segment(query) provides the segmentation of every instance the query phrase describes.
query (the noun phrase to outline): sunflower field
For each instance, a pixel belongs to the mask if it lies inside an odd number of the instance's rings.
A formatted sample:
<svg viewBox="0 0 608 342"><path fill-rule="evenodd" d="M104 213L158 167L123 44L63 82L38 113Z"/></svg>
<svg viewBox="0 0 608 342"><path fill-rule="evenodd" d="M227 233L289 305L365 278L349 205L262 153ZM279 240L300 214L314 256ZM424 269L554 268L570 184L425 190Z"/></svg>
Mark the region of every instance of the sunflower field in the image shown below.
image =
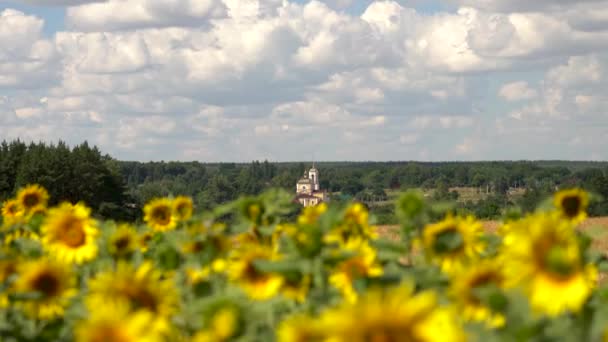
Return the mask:
<svg viewBox="0 0 608 342"><path fill-rule="evenodd" d="M449 203L428 203L418 191L402 194L395 207L401 226L393 231L380 233L363 205L355 203L345 206L322 205L306 208L293 220L291 195L281 191L269 191L257 197L247 197L195 215L191 198L183 197L154 199L144 207L144 222L140 225L98 220L84 203L65 203L48 208L48 191L35 184L21 189L15 198L3 203L0 256L0 341L154 342L169 341L280 341L284 342L329 341L336 342L447 341L608 341L608 288L601 287L599 278L606 265L605 258L589 249L592 240L575 228L585 219L590 195L579 189L561 190L534 213L523 217L515 210L507 212L497 233L487 233L475 217L455 215Z"/></svg>

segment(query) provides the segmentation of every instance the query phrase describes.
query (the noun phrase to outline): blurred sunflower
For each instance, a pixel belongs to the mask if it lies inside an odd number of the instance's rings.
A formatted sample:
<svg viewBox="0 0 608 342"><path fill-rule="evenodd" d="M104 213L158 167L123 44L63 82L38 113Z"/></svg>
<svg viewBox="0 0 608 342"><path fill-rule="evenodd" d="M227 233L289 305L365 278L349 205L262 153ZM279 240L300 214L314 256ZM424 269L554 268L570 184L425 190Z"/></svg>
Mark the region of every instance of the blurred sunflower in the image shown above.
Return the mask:
<svg viewBox="0 0 608 342"><path fill-rule="evenodd" d="M127 305L131 311L145 310L153 314L155 319L155 329L165 332L169 329L169 318L178 310L178 293L172 279L162 279L162 274L149 262L144 263L137 268L128 263L119 261L115 270L99 273L93 278L89 280L89 294L86 300L87 305L92 311L101 306L107 305L107 303L116 303L116 305Z"/></svg>
<svg viewBox="0 0 608 342"><path fill-rule="evenodd" d="M74 330L75 342L100 342L104 341L111 342L159 342L163 341L162 337L156 330L152 328L154 324L154 316L148 311L142 310L134 312L130 312L128 306L117 304L110 305L103 305L91 310L88 319L77 324Z"/></svg>
<svg viewBox="0 0 608 342"><path fill-rule="evenodd" d="M30 261L19 264L17 272L18 276L13 286L13 292L20 294L34 294L32 297L18 302L17 306L23 309L25 313L33 317L41 319L50 319L62 316L71 298L77 294L75 287L75 279L68 267L64 265L55 263L49 260L42 259L34 261Z"/></svg>
<svg viewBox="0 0 608 342"><path fill-rule="evenodd" d="M39 207L46 207L48 202L49 196L48 191L39 185L35 184L33 185L29 185L19 190L16 197L22 208L28 213L34 208Z"/></svg>
<svg viewBox="0 0 608 342"><path fill-rule="evenodd" d="M47 211L48 210L46 206L39 205L29 209L28 214L28 219L29 219L37 215L44 216L46 215Z"/></svg>
<svg viewBox="0 0 608 342"><path fill-rule="evenodd" d="M373 289L368 291L355 303L346 302L337 308L329 309L322 313L320 319L321 329L328 337L323 341L348 342L387 341L415 341L419 342L434 341L449 341L454 342L465 341L466 337L453 312L447 309L438 306L437 297L434 292L427 291L414 295L414 286L409 284L389 289Z"/></svg>
<svg viewBox="0 0 608 342"><path fill-rule="evenodd" d="M111 255L119 257L126 257L130 255L135 252L138 246L138 236L134 229L128 224L120 224L117 228L110 236L108 242L108 250Z"/></svg>
<svg viewBox="0 0 608 342"><path fill-rule="evenodd" d="M508 286L521 286L528 296L532 307L535 311L544 313L550 316L555 316L565 311L572 311L576 312L581 308L596 286L598 272L595 266L590 263L585 264L582 252L572 222L562 219L560 214L541 212L525 218L517 225L513 227L506 237L501 253L504 261Z"/></svg>
<svg viewBox="0 0 608 342"><path fill-rule="evenodd" d="M17 273L18 261L14 258L9 259L4 259L0 260L0 288L9 288L9 278ZM0 309L7 308L9 305L9 300L8 295L3 289L0 293Z"/></svg>
<svg viewBox="0 0 608 342"><path fill-rule="evenodd" d="M8 200L3 203L2 211L3 221L4 225L11 225L18 222L24 218L25 212L19 201L15 199L11 199L13 200Z"/></svg>
<svg viewBox="0 0 608 342"><path fill-rule="evenodd" d="M275 261L281 257L271 248L267 248L257 244L248 244L246 245L241 245L239 249L233 251L229 259L227 271L230 280L240 285L250 298L257 300L266 300L276 295L279 291L284 281L283 277L278 274L258 270L254 264L257 261Z"/></svg>
<svg viewBox="0 0 608 342"><path fill-rule="evenodd" d="M307 315L301 314L296 314L282 321L279 325L276 332L277 340L279 342L317 342L326 341L326 337L324 331L320 325L318 320L314 319Z"/></svg>
<svg viewBox="0 0 608 342"><path fill-rule="evenodd" d="M503 315L491 311L491 309L481 303L475 292L478 289L482 287L493 286L497 288L503 288L505 284L505 277L503 273L502 266L499 261L492 259L480 261L463 270L452 275L451 283L448 294L452 299L461 315L465 321L485 322L490 327L499 327L505 324L505 319Z"/></svg>
<svg viewBox="0 0 608 342"><path fill-rule="evenodd" d="M28 229L21 227L19 227L4 236L4 244L8 246L9 245L14 241L15 241L19 239L27 239L32 240L39 241L40 237L34 232Z"/></svg>
<svg viewBox="0 0 608 342"><path fill-rule="evenodd" d="M154 238L154 233L150 231L145 231L138 236L138 245L141 251L145 253L148 249L150 241Z"/></svg>
<svg viewBox="0 0 608 342"><path fill-rule="evenodd" d="M345 244L352 239L375 239L378 235L375 226L369 225L369 213L363 204L359 203L354 203L345 210L342 222L337 226L333 228L325 235L324 240L327 243L336 243Z"/></svg>
<svg viewBox="0 0 608 342"><path fill-rule="evenodd" d="M172 201L166 198L160 198L150 201L144 208L144 220L148 225L151 228L156 231L163 232L175 229L177 222L177 217L174 212Z"/></svg>
<svg viewBox="0 0 608 342"><path fill-rule="evenodd" d="M458 217L448 216L443 221L425 226L422 233L421 241L424 247L424 252L428 260L440 266L443 271L449 273L461 268L465 264L478 258L485 248L485 244L482 239L483 235L483 228L482 224L471 216L466 217Z"/></svg>
<svg viewBox="0 0 608 342"><path fill-rule="evenodd" d="M360 239L356 240L350 240L340 251L354 254L345 260L340 262L335 266L329 279L329 282L340 291L348 302L355 302L358 296L353 286L354 281L359 278L364 278L377 277L383 275L383 270L376 260L376 252L365 240Z"/></svg>
<svg viewBox="0 0 608 342"><path fill-rule="evenodd" d="M284 297L295 300L301 303L306 302L307 295L311 285L311 276L308 274L295 273L287 276L285 276L285 280L281 289L281 292Z"/></svg>
<svg viewBox="0 0 608 342"><path fill-rule="evenodd" d="M314 206L305 207L302 211L298 218L298 224L303 225L310 225L315 224L320 216L327 211L327 204L322 202L321 204Z"/></svg>
<svg viewBox="0 0 608 342"><path fill-rule="evenodd" d="M186 221L192 217L193 211L193 203L192 198L184 196L177 196L173 201L173 209L178 221Z"/></svg>
<svg viewBox="0 0 608 342"><path fill-rule="evenodd" d="M97 256L98 248L96 239L98 235L97 222L90 217L90 209L81 203L74 205L67 203L62 203L59 207L51 208L41 226L42 244L46 251L58 260L69 263L76 263L80 264L93 259Z"/></svg>
<svg viewBox="0 0 608 342"><path fill-rule="evenodd" d="M192 341L195 342L218 342L227 341L238 336L242 333L244 324L244 319L241 308L234 303L226 301L220 301L210 305L204 314L204 328L195 335Z"/></svg>
<svg viewBox="0 0 608 342"><path fill-rule="evenodd" d="M587 216L586 210L589 204L589 195L583 190L577 188L573 189L569 189L560 191L554 195L553 202L555 206L563 216L577 224L585 220Z"/></svg>

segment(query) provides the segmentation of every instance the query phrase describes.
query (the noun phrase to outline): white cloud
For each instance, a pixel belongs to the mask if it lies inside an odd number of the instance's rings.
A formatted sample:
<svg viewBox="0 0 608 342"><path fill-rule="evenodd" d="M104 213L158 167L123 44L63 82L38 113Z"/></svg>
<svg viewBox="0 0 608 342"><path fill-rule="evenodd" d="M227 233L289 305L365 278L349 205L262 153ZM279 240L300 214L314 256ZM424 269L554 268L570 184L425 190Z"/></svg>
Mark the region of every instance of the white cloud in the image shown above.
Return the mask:
<svg viewBox="0 0 608 342"><path fill-rule="evenodd" d="M455 12L423 14L396 1L374 1L358 16L346 7L357 5L354 1L212 0L112 0L100 3L68 3L66 31L45 36L43 19L12 10L0 11L0 95L0 130L9 137L63 138L74 143L86 139L122 159L162 159L249 160L257 157L290 160L304 158L316 150L318 159L391 159L516 158L537 157L542 145L556 156L585 148L585 155L606 155L582 141L568 146L577 134L599 138L608 100L605 94L608 38L600 0L582 6L563 0L541 0L534 5L500 0L460 1L462 8ZM563 145L546 143L558 133L567 137ZM589 8L597 9L589 26L580 18L590 15ZM579 133L570 133L565 129L580 122ZM524 148L533 143L539 150ZM507 144L517 145L512 149L503 148Z"/></svg>
<svg viewBox="0 0 608 342"><path fill-rule="evenodd" d="M43 20L12 9L4 9L0 14L0 87L20 88L25 87L29 88L47 85L55 78L55 50L53 44L42 37Z"/></svg>
<svg viewBox="0 0 608 342"><path fill-rule="evenodd" d="M104 2L108 0L21 0L25 3L34 5L45 6L73 6L97 2Z"/></svg>
<svg viewBox="0 0 608 342"><path fill-rule="evenodd" d="M532 1L526 0L449 0L452 2L460 5L474 7L485 10L503 12L517 12L538 11L545 10L543 11L559 10L569 6L580 4L584 4L587 5L596 2L601 2L604 0L536 0Z"/></svg>
<svg viewBox="0 0 608 342"><path fill-rule="evenodd" d="M69 7L66 14L66 25L72 29L80 31L107 31L148 27L177 26L201 26L209 19L227 16L227 8L221 0L109 0L105 2L96 2L79 6Z"/></svg>
<svg viewBox="0 0 608 342"><path fill-rule="evenodd" d="M537 90L530 88L527 82L523 81L518 81L503 85L499 91L499 96L509 101L514 101L529 100L537 97L538 95Z"/></svg>

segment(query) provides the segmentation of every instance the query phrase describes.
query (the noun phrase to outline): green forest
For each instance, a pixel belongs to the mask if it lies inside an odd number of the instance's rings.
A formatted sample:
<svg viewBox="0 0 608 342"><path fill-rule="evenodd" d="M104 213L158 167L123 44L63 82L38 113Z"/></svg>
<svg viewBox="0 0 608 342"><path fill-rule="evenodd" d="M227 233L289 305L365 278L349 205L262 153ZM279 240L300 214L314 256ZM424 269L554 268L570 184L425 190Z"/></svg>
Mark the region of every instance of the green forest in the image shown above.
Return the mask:
<svg viewBox="0 0 608 342"><path fill-rule="evenodd" d="M84 200L101 217L123 221L140 221L142 206L155 197L184 195L193 197L197 210L205 210L245 195L256 195L269 188L282 188L294 193L296 181L310 165L310 162L280 163L265 161L253 161L249 163L161 162L119 161L85 142L70 148L65 142L51 143L27 143L18 140L1 142L0 149L0 200L4 200L14 195L17 189L28 184L37 183L47 188L54 202L68 201L73 203ZM435 200L456 202L454 210L488 219L498 218L509 208L516 207L525 212L530 211L557 189L581 187L591 192L594 199L589 209L590 216L608 215L608 166L607 162L549 161L438 162L403 161L399 162L317 162L321 187L330 191L332 202L359 201L367 205L379 224L395 224L393 199L401 192L416 187Z"/></svg>

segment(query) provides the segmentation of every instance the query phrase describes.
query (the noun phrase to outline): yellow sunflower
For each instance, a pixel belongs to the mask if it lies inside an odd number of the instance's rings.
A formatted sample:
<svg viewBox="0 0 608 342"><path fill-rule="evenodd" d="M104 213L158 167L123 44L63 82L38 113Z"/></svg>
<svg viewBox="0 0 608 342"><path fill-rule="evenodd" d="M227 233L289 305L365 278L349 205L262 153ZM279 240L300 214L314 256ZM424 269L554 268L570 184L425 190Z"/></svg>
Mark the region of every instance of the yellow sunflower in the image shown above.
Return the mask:
<svg viewBox="0 0 608 342"><path fill-rule="evenodd" d="M394 341L415 341L419 342L444 341L456 342L465 341L466 337L453 312L448 309L439 307L436 294L430 291L424 292L414 295L414 286L409 284L389 289L371 289L355 303L344 302L341 306L324 311L320 318L322 328L327 337L326 341L339 342Z"/></svg>
<svg viewBox="0 0 608 342"><path fill-rule="evenodd" d="M173 201L173 209L175 215L179 221L185 221L191 218L193 213L193 203L192 198L184 196L177 196Z"/></svg>
<svg viewBox="0 0 608 342"><path fill-rule="evenodd" d="M138 244L141 251L145 253L148 249L150 241L154 238L154 233L150 231L145 231L138 236Z"/></svg>
<svg viewBox="0 0 608 342"><path fill-rule="evenodd" d="M49 260L42 259L40 260L25 262L19 265L17 271L18 277L13 286L14 292L24 294L36 293L38 295L28 299L19 301L18 306L24 310L24 312L33 317L41 319L50 319L62 316L71 298L77 294L75 287L75 279L71 272L67 266L55 263Z"/></svg>
<svg viewBox="0 0 608 342"><path fill-rule="evenodd" d="M104 341L123 342L159 342L164 341L162 337L154 328L154 316L149 311L141 310L132 313L127 306L115 303L102 305L91 311L87 320L79 322L74 329L75 342L100 342Z"/></svg>
<svg viewBox="0 0 608 342"><path fill-rule="evenodd" d="M159 199L155 199L148 203L144 208L144 220L148 225L151 228L156 231L163 232L175 229L177 222L177 217L174 213L172 201L166 198L161 198Z"/></svg>
<svg viewBox="0 0 608 342"><path fill-rule="evenodd" d="M8 200L3 203L2 211L3 221L4 225L11 225L21 221L25 215L25 211L18 200L12 199L13 200Z"/></svg>
<svg viewBox="0 0 608 342"><path fill-rule="evenodd" d="M238 306L230 303L222 303L219 305L214 305L205 315L205 320L204 329L198 332L193 338L193 342L218 342L227 341L239 335L243 331L242 327L244 323L241 310Z"/></svg>
<svg viewBox="0 0 608 342"><path fill-rule="evenodd" d="M42 244L45 249L50 255L63 262L80 264L93 259L97 256L98 250L97 242L98 230L96 221L90 217L90 209L81 203L74 205L67 203L62 203L59 207L51 208L41 227Z"/></svg>
<svg viewBox="0 0 608 342"><path fill-rule="evenodd" d="M32 240L39 241L39 235L34 232L28 229L21 227L18 228L5 235L4 240L4 244L8 246L9 245L14 241L18 240L19 239L27 239Z"/></svg>
<svg viewBox="0 0 608 342"><path fill-rule="evenodd" d="M558 214L545 212L532 215L523 219L518 225L513 227L506 237L501 252L505 265L505 270L508 286L521 286L528 296L532 307L536 312L544 313L550 316L556 316L565 311L571 311L576 312L581 308L596 286L598 272L594 265L584 263L582 252L572 222L564 219Z"/></svg>
<svg viewBox="0 0 608 342"><path fill-rule="evenodd" d="M28 213L33 209L37 207L46 207L48 202L49 196L48 191L39 185L35 184L33 185L29 185L19 190L17 195L17 199L21 206Z"/></svg>
<svg viewBox="0 0 608 342"><path fill-rule="evenodd" d="M290 277L286 277L283 285L281 289L282 295L287 298L292 299L301 303L306 302L307 295L311 285L311 276L307 274L295 274Z"/></svg>
<svg viewBox="0 0 608 342"><path fill-rule="evenodd" d="M27 218L29 219L37 215L45 216L47 212L47 207L45 206L39 205L29 209Z"/></svg>
<svg viewBox="0 0 608 342"><path fill-rule="evenodd" d="M485 248L485 244L482 239L483 235L483 228L482 224L471 216L466 217L458 217L448 216L443 221L425 226L423 230L421 238L425 255L429 261L440 266L443 271L449 273L457 270L469 262L478 258Z"/></svg>
<svg viewBox="0 0 608 342"><path fill-rule="evenodd" d="M18 262L14 257L10 259L0 259L0 287L8 288L8 283L10 277L17 274ZM9 302L8 294L2 290L0 293L0 309L8 308Z"/></svg>
<svg viewBox="0 0 608 342"><path fill-rule="evenodd" d="M325 341L326 337L322 328L320 325L318 320L303 314L296 314L282 321L279 325L276 332L277 340L279 342L318 342Z"/></svg>
<svg viewBox="0 0 608 342"><path fill-rule="evenodd" d="M281 258L272 248L267 248L257 244L248 244L246 245L241 245L239 249L235 250L230 257L227 268L227 272L230 280L240 285L250 298L257 300L266 300L276 295L282 287L284 281L283 277L277 274L259 271L254 265L254 262L258 260L263 261L274 261Z"/></svg>
<svg viewBox="0 0 608 342"><path fill-rule="evenodd" d="M471 266L466 268L461 272L457 273L452 276L451 283L448 293L454 302L462 317L466 321L484 322L490 327L499 327L505 324L504 316L499 313L492 312L489 308L482 304L475 293L476 289L486 286L494 286L498 288L503 288L505 284L505 277L502 269L502 265L499 261L492 259L486 259L478 262Z"/></svg>
<svg viewBox="0 0 608 342"><path fill-rule="evenodd" d="M364 278L377 277L383 275L383 270L376 260L376 252L365 240L360 239L356 240L350 240L341 250L350 253L354 253L354 255L336 265L329 279L330 284L340 290L346 300L350 302L355 302L358 296L353 286L354 281L359 278Z"/></svg>
<svg viewBox="0 0 608 342"><path fill-rule="evenodd" d="M553 202L555 206L563 216L577 224L585 220L587 216L586 210L589 204L589 195L582 189L574 188L576 189L568 189L557 192L554 196Z"/></svg>
<svg viewBox="0 0 608 342"><path fill-rule="evenodd" d="M171 278L163 279L160 271L156 270L150 262L145 262L137 268L128 263L119 261L115 270L103 272L89 280L89 293L86 302L91 311L112 302L118 305L127 305L132 313L142 309L154 315L155 321L155 329L165 332L169 329L169 318L178 310L178 292Z"/></svg>
<svg viewBox="0 0 608 342"><path fill-rule="evenodd" d="M327 211L327 204L323 203L318 204L320 205L305 207L301 213L298 218L298 224L303 225L310 225L316 223L318 219L321 215Z"/></svg>
<svg viewBox="0 0 608 342"><path fill-rule="evenodd" d="M111 255L119 257L126 257L130 255L137 250L138 246L138 236L134 229L128 224L120 224L117 228L109 238L108 243L108 250Z"/></svg>
<svg viewBox="0 0 608 342"><path fill-rule="evenodd" d="M331 229L324 238L325 243L337 243L344 244L353 239L373 239L378 238L377 227L369 225L369 213L363 204L359 203L354 203L345 210L343 219L341 224Z"/></svg>

